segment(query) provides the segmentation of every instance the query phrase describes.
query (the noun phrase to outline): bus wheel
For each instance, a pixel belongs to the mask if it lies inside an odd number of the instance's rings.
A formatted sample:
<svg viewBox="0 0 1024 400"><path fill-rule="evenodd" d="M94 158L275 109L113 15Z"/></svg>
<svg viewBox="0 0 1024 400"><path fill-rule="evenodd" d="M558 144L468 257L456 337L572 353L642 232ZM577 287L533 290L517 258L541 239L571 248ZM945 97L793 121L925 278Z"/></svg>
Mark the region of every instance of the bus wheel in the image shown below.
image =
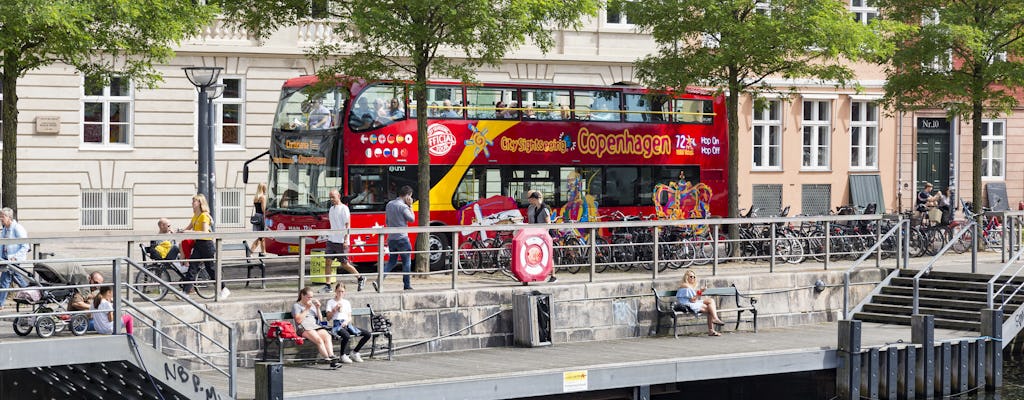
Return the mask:
<svg viewBox="0 0 1024 400"><path fill-rule="evenodd" d="M431 233L428 239L428 246L431 271L451 269L451 248L450 241L446 235L441 233Z"/></svg>

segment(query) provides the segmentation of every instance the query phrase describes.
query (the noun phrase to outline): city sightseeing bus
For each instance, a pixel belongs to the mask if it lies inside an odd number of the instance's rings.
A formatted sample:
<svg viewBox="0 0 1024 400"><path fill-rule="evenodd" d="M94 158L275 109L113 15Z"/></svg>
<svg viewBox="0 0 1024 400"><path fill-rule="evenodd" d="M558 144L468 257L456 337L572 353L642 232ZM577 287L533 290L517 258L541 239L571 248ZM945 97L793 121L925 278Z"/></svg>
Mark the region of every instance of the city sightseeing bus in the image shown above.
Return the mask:
<svg viewBox="0 0 1024 400"><path fill-rule="evenodd" d="M627 215L656 214L661 218L689 218L727 215L727 134L724 98L696 88L671 93L628 86L596 86L507 83L466 84L433 80L428 85L428 148L430 159L430 225L469 224L473 215L462 211L485 199L499 198L525 212L528 190L540 190L553 211L567 222L591 221L617 210ZM343 78L338 85L319 85L316 76L303 76L285 81L272 128L266 218L268 230L328 229L329 190L340 189L343 196L349 196L353 228L383 226L385 205L404 184L417 189L418 157L416 110L409 82L371 82ZM376 261L377 235L353 235L351 245L357 262ZM267 251L277 254L297 254L299 241L266 239ZM446 235L430 235L430 249L450 249L452 238ZM322 238L307 238L307 250L325 245ZM441 255L432 258L432 269L444 267ZM418 208L420 193L414 193L414 210Z"/></svg>

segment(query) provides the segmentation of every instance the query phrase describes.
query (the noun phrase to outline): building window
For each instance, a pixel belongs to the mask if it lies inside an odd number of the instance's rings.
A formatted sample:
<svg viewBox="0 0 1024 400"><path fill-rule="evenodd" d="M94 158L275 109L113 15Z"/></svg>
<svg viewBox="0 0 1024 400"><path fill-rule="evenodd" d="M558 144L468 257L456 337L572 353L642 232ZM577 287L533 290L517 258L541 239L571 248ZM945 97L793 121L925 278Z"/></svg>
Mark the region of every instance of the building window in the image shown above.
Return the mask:
<svg viewBox="0 0 1024 400"><path fill-rule="evenodd" d="M81 229L131 229L132 201L132 192L127 189L110 189L108 190L82 190L81 195Z"/></svg>
<svg viewBox="0 0 1024 400"><path fill-rule="evenodd" d="M806 169L828 169L830 158L830 100L804 100L803 104L802 155L802 166Z"/></svg>
<svg viewBox="0 0 1024 400"><path fill-rule="evenodd" d="M628 19L623 5L627 0L612 0L607 3L606 8L606 23L612 25L629 25Z"/></svg>
<svg viewBox="0 0 1024 400"><path fill-rule="evenodd" d="M240 78L221 78L220 83L225 85L223 95L214 100L215 112L215 129L218 145L235 146L244 146L244 128L245 124L244 111L244 80Z"/></svg>
<svg viewBox="0 0 1024 400"><path fill-rule="evenodd" d="M851 159L850 164L851 168L868 169L878 169L878 107L876 102L854 101L851 105Z"/></svg>
<svg viewBox="0 0 1024 400"><path fill-rule="evenodd" d="M878 17L878 9L875 4L875 0L850 0L850 10L853 14L856 21L866 25L870 23L870 21Z"/></svg>
<svg viewBox="0 0 1024 400"><path fill-rule="evenodd" d="M244 189L218 189L216 195L215 214L217 219L216 224L217 227L244 227L248 219L243 217L244 213L245 195Z"/></svg>
<svg viewBox="0 0 1024 400"><path fill-rule="evenodd" d="M86 77L84 85L83 107L82 138L83 143L105 145L131 145L132 91L129 79L113 76L105 87L94 77Z"/></svg>
<svg viewBox="0 0 1024 400"><path fill-rule="evenodd" d="M781 169L781 100L768 100L764 107L753 111L753 168L758 169Z"/></svg>
<svg viewBox="0 0 1024 400"><path fill-rule="evenodd" d="M1003 178L1005 174L1005 146L1006 142L1005 129L1005 122L1000 120L987 120L982 122L982 159L981 170L983 178Z"/></svg>

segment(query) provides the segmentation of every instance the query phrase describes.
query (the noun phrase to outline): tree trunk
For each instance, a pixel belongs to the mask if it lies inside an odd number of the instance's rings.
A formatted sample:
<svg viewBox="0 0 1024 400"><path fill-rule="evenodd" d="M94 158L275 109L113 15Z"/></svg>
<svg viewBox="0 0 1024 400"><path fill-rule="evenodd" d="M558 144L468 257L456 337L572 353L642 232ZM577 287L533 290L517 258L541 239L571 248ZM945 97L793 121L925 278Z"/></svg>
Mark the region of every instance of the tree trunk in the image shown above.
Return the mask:
<svg viewBox="0 0 1024 400"><path fill-rule="evenodd" d="M427 66L428 58L420 58L417 62L413 95L416 102L418 165L418 187L416 191L419 199L419 205L418 214L419 226L430 226L430 159L427 129L427 102L426 98ZM428 234L419 234L415 245L417 253L415 271L420 272L428 272L430 256L426 253L428 249Z"/></svg>
<svg viewBox="0 0 1024 400"><path fill-rule="evenodd" d="M972 201L975 207L972 211L977 214L977 221L980 225L983 221L982 204L982 133L983 104L979 99L972 102L972 141L973 145L972 152Z"/></svg>
<svg viewBox="0 0 1024 400"><path fill-rule="evenodd" d="M3 98L1 114L2 118L2 141L3 145L2 156L2 188L0 188L2 192L2 206L17 210L17 158L16 154L17 144L18 111L17 82L19 72L18 58L16 54L6 54L3 59L2 84L2 92Z"/></svg>
<svg viewBox="0 0 1024 400"><path fill-rule="evenodd" d="M735 218L739 216L739 192L738 188L739 174L739 162L738 139L739 134L738 119L739 102L741 89L740 79L736 70L731 68L729 75L729 91L726 98L728 129L728 201L728 217ZM738 243L739 233L734 225L729 227L729 236L731 243ZM732 245L732 256L739 256L739 245Z"/></svg>

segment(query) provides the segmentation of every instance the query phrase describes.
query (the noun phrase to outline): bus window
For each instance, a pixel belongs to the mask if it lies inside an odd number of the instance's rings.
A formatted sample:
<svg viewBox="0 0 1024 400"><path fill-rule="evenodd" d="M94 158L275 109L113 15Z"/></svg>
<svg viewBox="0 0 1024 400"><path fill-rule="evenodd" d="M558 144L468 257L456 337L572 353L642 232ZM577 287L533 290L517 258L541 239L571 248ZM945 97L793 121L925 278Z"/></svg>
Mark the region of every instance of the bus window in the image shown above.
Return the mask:
<svg viewBox="0 0 1024 400"><path fill-rule="evenodd" d="M578 90L573 92L576 115L576 119L588 119L596 121L620 121L620 92L612 90L592 91L582 91ZM603 110L608 112L598 112Z"/></svg>
<svg viewBox="0 0 1024 400"><path fill-rule="evenodd" d="M635 167L608 167L606 170L606 185L603 196L599 197L599 204L603 206L633 206L637 204L636 192L639 181L638 169Z"/></svg>
<svg viewBox="0 0 1024 400"><path fill-rule="evenodd" d="M506 185L509 191L507 195L515 199L520 207L528 207L527 194L530 190L538 190L542 192L544 196L545 202L550 203L557 199L557 185L555 176L553 170L541 167L511 167L509 175L509 180Z"/></svg>
<svg viewBox="0 0 1024 400"><path fill-rule="evenodd" d="M523 119L554 120L560 120L569 119L569 113L570 95L568 90L532 89L522 89L520 102L523 109Z"/></svg>
<svg viewBox="0 0 1024 400"><path fill-rule="evenodd" d="M383 205L386 201L385 196L382 192L384 182L383 171L383 167L351 167L349 183L350 183L349 194L351 196L350 207L354 210L374 210L378 209L383 210Z"/></svg>
<svg viewBox="0 0 1024 400"><path fill-rule="evenodd" d="M674 121L678 123L699 124L709 124L713 123L714 114L712 101L708 100L680 99L675 99L673 106Z"/></svg>
<svg viewBox="0 0 1024 400"><path fill-rule="evenodd" d="M349 116L349 126L354 131L362 131L391 124L396 121L405 119L404 90L402 86L387 84L379 84L364 90L355 100Z"/></svg>
<svg viewBox="0 0 1024 400"><path fill-rule="evenodd" d="M486 196L481 196L481 189L483 182L483 178L480 173L483 169L470 167L466 171L461 182L460 182L453 199L455 208L460 208L472 202L474 202Z"/></svg>
<svg viewBox="0 0 1024 400"><path fill-rule="evenodd" d="M274 125L283 130L325 130L337 128L340 123L339 112L347 97L345 90L334 89L315 91L307 87L300 90L282 92L282 98L279 103Z"/></svg>
<svg viewBox="0 0 1024 400"><path fill-rule="evenodd" d="M515 101L518 97L516 93L516 89L508 88L499 88L469 87L467 90L467 102L468 112L467 114L469 119L518 119L518 107L514 105Z"/></svg>
<svg viewBox="0 0 1024 400"><path fill-rule="evenodd" d="M559 176L561 181L561 189L559 203L564 204L581 201L585 195L592 195L596 199L600 199L600 196L603 192L603 185L600 167L588 167L584 168L576 167L561 167Z"/></svg>
<svg viewBox="0 0 1024 400"><path fill-rule="evenodd" d="M443 86L427 86L428 118L462 119L462 110L460 106L462 102L462 91L461 86L447 85ZM409 114L410 118L415 118L416 114L416 104L415 99L411 98L409 102Z"/></svg>
<svg viewBox="0 0 1024 400"><path fill-rule="evenodd" d="M508 195L502 180L501 170L497 168L487 168L485 175L485 185L484 198L499 195Z"/></svg>
<svg viewBox="0 0 1024 400"><path fill-rule="evenodd" d="M625 115L626 121L633 122L645 122L649 120L651 107L647 96L638 94L625 94L626 111Z"/></svg>

